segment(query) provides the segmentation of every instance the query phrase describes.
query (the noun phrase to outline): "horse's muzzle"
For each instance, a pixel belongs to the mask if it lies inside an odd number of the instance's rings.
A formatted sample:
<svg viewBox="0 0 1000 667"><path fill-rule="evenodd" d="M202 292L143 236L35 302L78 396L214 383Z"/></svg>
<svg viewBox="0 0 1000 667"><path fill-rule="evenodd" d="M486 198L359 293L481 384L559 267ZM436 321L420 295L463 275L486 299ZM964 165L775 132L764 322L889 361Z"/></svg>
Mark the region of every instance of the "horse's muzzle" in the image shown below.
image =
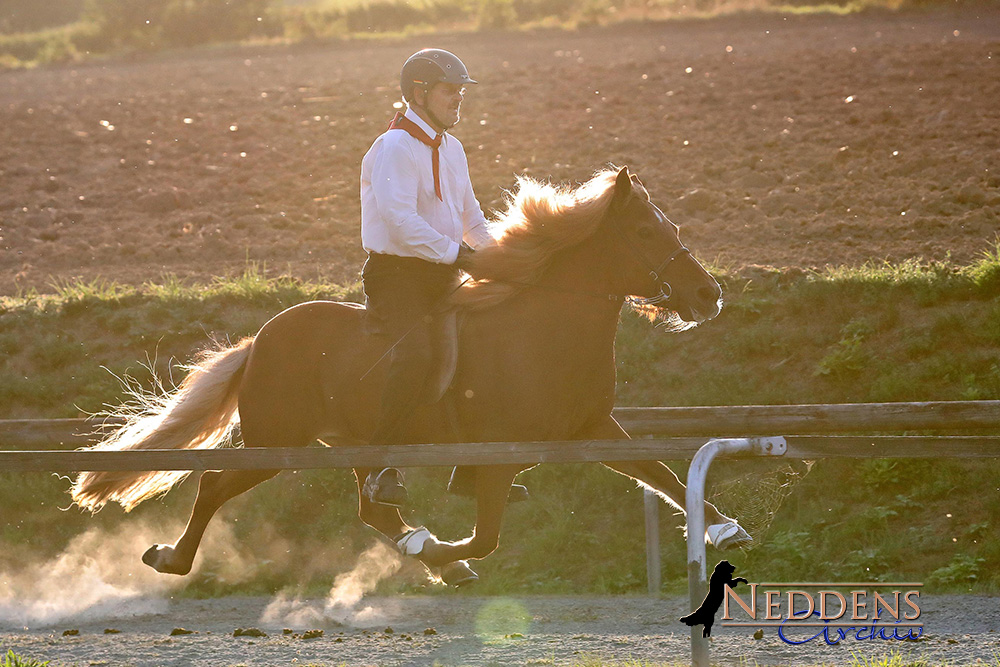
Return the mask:
<svg viewBox="0 0 1000 667"><path fill-rule="evenodd" d="M692 319L689 321L694 321L700 324L713 319L720 314L722 306L722 300L721 297L712 302L710 307L701 309L697 308L691 308L691 315Z"/></svg>

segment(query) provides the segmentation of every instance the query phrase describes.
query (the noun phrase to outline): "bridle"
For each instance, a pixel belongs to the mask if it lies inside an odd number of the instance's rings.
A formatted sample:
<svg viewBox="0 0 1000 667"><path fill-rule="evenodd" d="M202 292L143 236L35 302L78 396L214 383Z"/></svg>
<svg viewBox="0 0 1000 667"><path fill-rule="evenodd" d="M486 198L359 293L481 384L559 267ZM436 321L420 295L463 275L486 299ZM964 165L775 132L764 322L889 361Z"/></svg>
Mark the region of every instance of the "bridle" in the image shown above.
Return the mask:
<svg viewBox="0 0 1000 667"><path fill-rule="evenodd" d="M615 225L624 244L649 271L649 275L660 292L652 297L628 297L629 304L640 306L653 306L662 307L668 304L672 295L672 287L663 275L672 262L682 256L691 254L690 250L682 244L654 269L649 267L654 266L639 246L632 242L621 228ZM659 216L668 224L673 224L651 201L650 204Z"/></svg>
<svg viewBox="0 0 1000 667"><path fill-rule="evenodd" d="M682 245L676 250L654 270L649 271L650 276L659 289L659 293L651 297L630 297L630 304L642 306L648 305L655 306L664 306L669 303L672 293L672 287L666 279L661 276L671 262L683 255L690 254L690 250L686 247ZM641 255L639 259L644 259ZM636 247L635 251L639 251Z"/></svg>

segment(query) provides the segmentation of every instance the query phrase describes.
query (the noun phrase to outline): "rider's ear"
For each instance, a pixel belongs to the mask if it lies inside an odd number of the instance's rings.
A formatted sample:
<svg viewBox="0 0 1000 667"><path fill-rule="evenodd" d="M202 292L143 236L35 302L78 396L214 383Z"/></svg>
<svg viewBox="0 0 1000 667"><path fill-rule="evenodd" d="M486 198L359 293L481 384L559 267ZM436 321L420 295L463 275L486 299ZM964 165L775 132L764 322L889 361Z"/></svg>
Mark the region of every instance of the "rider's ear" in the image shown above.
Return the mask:
<svg viewBox="0 0 1000 667"><path fill-rule="evenodd" d="M632 185L630 176L627 166L621 168L617 176L615 184L614 192L611 204L612 208L622 208L632 195Z"/></svg>
<svg viewBox="0 0 1000 667"><path fill-rule="evenodd" d="M414 86L412 93L412 102L421 107L425 106L427 96L429 91L428 88L420 86Z"/></svg>

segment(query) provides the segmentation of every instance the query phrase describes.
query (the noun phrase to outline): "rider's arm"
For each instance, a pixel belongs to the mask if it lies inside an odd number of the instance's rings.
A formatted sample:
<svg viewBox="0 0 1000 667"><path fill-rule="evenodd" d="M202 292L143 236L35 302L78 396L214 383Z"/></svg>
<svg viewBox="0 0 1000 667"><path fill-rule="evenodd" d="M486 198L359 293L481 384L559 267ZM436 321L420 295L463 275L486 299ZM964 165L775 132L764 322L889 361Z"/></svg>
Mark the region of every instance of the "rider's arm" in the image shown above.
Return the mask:
<svg viewBox="0 0 1000 667"><path fill-rule="evenodd" d="M487 222L479 202L474 193L468 169L468 164L464 152L461 152L465 178L465 184L462 203L463 240L477 250L491 245L495 245L496 241L487 228Z"/></svg>
<svg viewBox="0 0 1000 667"><path fill-rule="evenodd" d="M371 172L371 187L378 213L394 243L406 246L414 255L435 263L453 264L458 256L459 244L437 231L417 212L418 190L420 183L418 162L411 149L402 138L391 132L384 137L382 148L374 159Z"/></svg>

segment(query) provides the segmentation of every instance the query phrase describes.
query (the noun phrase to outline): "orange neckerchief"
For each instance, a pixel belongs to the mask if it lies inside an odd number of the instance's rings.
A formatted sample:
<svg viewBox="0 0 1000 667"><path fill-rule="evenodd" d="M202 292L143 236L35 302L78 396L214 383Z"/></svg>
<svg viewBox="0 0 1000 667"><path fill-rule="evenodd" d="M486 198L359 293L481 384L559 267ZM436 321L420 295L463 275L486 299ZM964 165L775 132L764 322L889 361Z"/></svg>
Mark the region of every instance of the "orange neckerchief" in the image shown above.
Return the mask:
<svg viewBox="0 0 1000 667"><path fill-rule="evenodd" d="M432 149L432 164L435 192L439 200L443 200L440 182L440 165L439 150L442 140L442 135L438 135L433 139L429 138L423 130L415 123L404 115L403 112L397 112L388 129L402 129Z"/></svg>

